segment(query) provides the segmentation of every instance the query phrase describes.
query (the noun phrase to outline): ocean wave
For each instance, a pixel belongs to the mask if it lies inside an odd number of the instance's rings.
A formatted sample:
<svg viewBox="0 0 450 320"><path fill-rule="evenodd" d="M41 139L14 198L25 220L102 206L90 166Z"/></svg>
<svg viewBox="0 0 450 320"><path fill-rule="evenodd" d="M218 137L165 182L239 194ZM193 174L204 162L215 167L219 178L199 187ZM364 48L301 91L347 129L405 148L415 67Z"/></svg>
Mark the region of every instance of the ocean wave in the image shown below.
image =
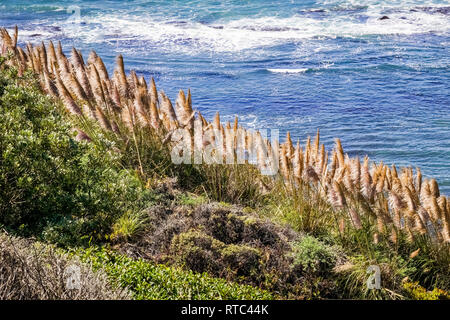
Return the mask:
<svg viewBox="0 0 450 320"><path fill-rule="evenodd" d="M146 8L141 11L131 11L126 9L93 11L82 14L80 24L72 21L51 18L41 19L33 25L34 31L22 33L26 41L44 40L53 37L59 33L66 38L72 38L88 43L110 43L124 41L132 47L134 42L137 49L181 53L195 55L200 52L208 52L233 53L250 51L254 55L256 50L280 45L304 43L306 40L313 39L355 38L390 35L409 35L431 33L445 35L450 33L450 24L448 18L450 11L450 0L428 1L425 6L423 1L370 0L365 1L347 0L325 0L316 2L313 8L293 10L291 15L270 16L250 15L244 18L235 16L211 20L176 17L155 13ZM44 24L62 29L62 31L45 29Z"/></svg>
<svg viewBox="0 0 450 320"><path fill-rule="evenodd" d="M306 68L290 69L284 69L272 68L268 68L267 71L274 73L284 73L288 74L293 73L304 73L310 69Z"/></svg>
<svg viewBox="0 0 450 320"><path fill-rule="evenodd" d="M87 19L86 23L81 25L67 24L63 25L65 34L91 42L102 42L113 35L116 40L138 39L149 42L154 46L160 49L170 51L199 51L235 52L251 49L278 45L288 42L325 37L357 37L375 35L407 35L427 33L447 34L450 30L450 26L447 15L441 14L434 14L435 11L426 10L418 11L403 10L391 12L387 18L381 11L367 11L363 20L360 16L346 15L331 15L326 19L319 19L298 15L286 18L271 17L247 18L220 23L206 24L193 21L176 21L144 15L140 17L114 14L101 14L95 17Z"/></svg>

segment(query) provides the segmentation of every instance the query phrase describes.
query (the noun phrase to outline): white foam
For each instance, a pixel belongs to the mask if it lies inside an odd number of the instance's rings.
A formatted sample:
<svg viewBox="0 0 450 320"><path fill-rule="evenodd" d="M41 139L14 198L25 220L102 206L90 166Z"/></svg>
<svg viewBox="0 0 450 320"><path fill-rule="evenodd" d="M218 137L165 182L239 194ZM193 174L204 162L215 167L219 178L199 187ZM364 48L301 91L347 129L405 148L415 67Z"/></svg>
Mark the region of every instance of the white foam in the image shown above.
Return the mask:
<svg viewBox="0 0 450 320"><path fill-rule="evenodd" d="M307 68L291 69L280 69L275 68L271 69L267 69L267 71L275 73L303 73L307 71L308 70Z"/></svg>
<svg viewBox="0 0 450 320"><path fill-rule="evenodd" d="M19 29L19 40L23 41L25 40L34 42L34 39L41 40L53 38L51 37L54 36L55 32L53 31L47 30L44 28L40 27L36 27L31 30ZM15 30L11 28L7 30L12 35L14 31Z"/></svg>
<svg viewBox="0 0 450 320"><path fill-rule="evenodd" d="M297 14L290 17L252 17L228 21L217 21L213 26L193 21L174 21L162 16L158 16L150 12L143 12L137 16L127 14L127 12L103 13L93 17L86 17L85 24L79 25L63 22L62 27L64 34L88 42L95 42L136 40L148 42L159 50L170 52L196 53L199 51L235 53L241 51L258 49L290 42L316 38L355 37L374 35L407 35L434 32L440 34L448 34L450 30L449 17L443 14L436 14L422 10L412 11L408 9L420 4L419 1L398 1L385 1L369 0L367 9L359 14L327 12L326 19L320 19L302 14ZM366 1L355 1L351 0L339 1L334 0L330 2L343 7L363 5L367 5ZM384 10L397 7L397 3L402 5L399 10L395 10L387 14L390 19L382 20L378 19L384 14ZM367 20L360 20L360 15L366 16ZM324 0L322 5L329 5L329 1ZM61 21L54 24L61 26ZM440 3L449 2L440 0Z"/></svg>

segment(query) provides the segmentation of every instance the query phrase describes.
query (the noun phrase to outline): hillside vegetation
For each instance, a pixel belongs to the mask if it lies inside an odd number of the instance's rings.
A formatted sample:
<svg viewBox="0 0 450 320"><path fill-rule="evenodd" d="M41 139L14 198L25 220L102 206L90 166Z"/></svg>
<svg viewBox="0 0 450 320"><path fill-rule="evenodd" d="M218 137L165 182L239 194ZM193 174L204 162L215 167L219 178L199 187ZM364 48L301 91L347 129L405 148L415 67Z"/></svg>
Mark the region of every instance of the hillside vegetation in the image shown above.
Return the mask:
<svg viewBox="0 0 450 320"><path fill-rule="evenodd" d="M11 37L3 28L1 32L0 83L0 227L14 237L2 235L1 255L13 257L7 243L18 242L23 251L36 245L52 248L67 259L76 259L91 275L102 279L98 286L111 288L102 295L80 294L77 298L196 299L310 299L333 298L406 299L447 299L450 286L449 199L440 195L435 179L423 179L419 170L391 167L347 157L339 140L330 154L320 142L319 133L303 147L293 145L289 135L283 144L265 139L259 134L245 130L238 123L221 125L219 114L211 124L192 108L192 95L181 90L174 107L167 96L134 72L127 75L121 56L113 76L109 75L101 59L92 51L86 64L80 52L74 49L68 60L60 45L27 46L25 51L17 45L17 33ZM31 283L23 283L15 294L0 296L4 298L48 298ZM367 286L368 266L377 266L381 272L381 288L372 290ZM212 163L195 163L195 153L212 157ZM12 271L5 264L0 267L0 278L9 279ZM176 155L186 163L174 164L174 149L184 147ZM239 161L238 154L252 153L256 158ZM48 265L48 255L44 254L34 265ZM280 170L273 175L261 174L279 166ZM62 289L59 298L71 298ZM33 270L18 270L22 275ZM232 162L223 163L231 155Z"/></svg>

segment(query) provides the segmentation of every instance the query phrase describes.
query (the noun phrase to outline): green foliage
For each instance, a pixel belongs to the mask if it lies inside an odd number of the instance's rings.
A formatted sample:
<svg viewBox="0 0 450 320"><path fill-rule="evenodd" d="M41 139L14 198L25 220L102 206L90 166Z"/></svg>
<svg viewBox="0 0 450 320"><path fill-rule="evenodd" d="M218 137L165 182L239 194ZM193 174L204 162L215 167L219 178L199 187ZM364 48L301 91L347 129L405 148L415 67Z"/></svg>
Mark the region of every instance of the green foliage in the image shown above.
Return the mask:
<svg viewBox="0 0 450 320"><path fill-rule="evenodd" d="M418 282L413 282L405 281L403 284L403 288L410 297L411 299L418 300L446 300L450 299L450 294L447 292L438 288L434 288L432 291L428 291L423 287L418 284Z"/></svg>
<svg viewBox="0 0 450 320"><path fill-rule="evenodd" d="M304 271L314 273L321 273L330 272L336 262L337 257L335 249L323 243L317 239L311 236L304 236L301 241L293 243L293 250L294 266L300 266Z"/></svg>
<svg viewBox="0 0 450 320"><path fill-rule="evenodd" d="M263 264L260 250L243 244L226 244L198 230L191 230L174 237L171 248L172 256L176 263L189 269L198 272L206 271L216 275L226 275L233 278L246 277L257 278L261 277L261 272Z"/></svg>
<svg viewBox="0 0 450 320"><path fill-rule="evenodd" d="M111 239L115 241L128 241L143 231L148 221L148 217L144 211L137 211L139 212L132 211L128 211L120 217L114 224L112 227Z"/></svg>
<svg viewBox="0 0 450 320"><path fill-rule="evenodd" d="M200 205L208 202L206 198L202 196L198 196L194 194L190 193L182 193L177 197L177 201L182 205L193 206Z"/></svg>
<svg viewBox="0 0 450 320"><path fill-rule="evenodd" d="M288 224L297 231L307 233L315 236L325 234L335 233L336 221L333 217L330 205L321 197L314 188L307 184L299 184L298 188L290 189L286 188L284 181L277 179L276 183L268 197L268 205L264 209L264 213L273 219L277 219L281 223Z"/></svg>
<svg viewBox="0 0 450 320"><path fill-rule="evenodd" d="M240 277L252 276L254 277L261 272L262 268L262 258L261 251L246 245L229 245L221 251L222 256L225 263L230 269L234 269L235 276Z"/></svg>
<svg viewBox="0 0 450 320"><path fill-rule="evenodd" d="M6 69L0 73L0 169L0 224L11 230L20 231L21 234L41 236L47 240L65 245L74 244L85 244L91 240L102 240L110 231L111 224L127 210L140 210L152 196L142 188L139 178L133 172L118 167L119 155L105 150L97 145L76 141L70 123L59 106L41 93L39 88L32 76L18 77L13 69Z"/></svg>
<svg viewBox="0 0 450 320"><path fill-rule="evenodd" d="M135 299L192 299L207 300L230 299L240 300L241 299L273 299L272 295L266 291L261 290L250 286L237 284L228 282L224 279L214 278L205 273L200 274L189 271L184 271L180 269L151 263L141 259L134 260L128 257L110 252L105 249L98 250L98 249L91 248L77 253L85 261L92 263L94 270L98 269L102 269L107 273L110 280L114 283L124 288L128 288L132 293Z"/></svg>
<svg viewBox="0 0 450 320"><path fill-rule="evenodd" d="M190 230L190 231L179 234L172 239L171 250L174 262L181 266L196 272L207 272L218 275L223 267L220 259L221 255L220 252L226 245L222 242L198 230Z"/></svg>
<svg viewBox="0 0 450 320"><path fill-rule="evenodd" d="M243 204L251 206L255 206L264 202L264 196L261 191L261 186L259 180L263 178L256 167L248 164L238 164L205 164L195 167L199 175L200 182L191 187L198 189L199 192L203 192L211 199L215 201Z"/></svg>
<svg viewBox="0 0 450 320"><path fill-rule="evenodd" d="M408 266L414 271L407 275L415 281L419 281L421 285L425 286L428 290L434 287L442 288L446 290L450 290L450 243L442 244L434 243L427 238L417 238L413 245L404 245L401 249L402 253L407 256L418 247L420 250L419 254L412 259L408 259Z"/></svg>

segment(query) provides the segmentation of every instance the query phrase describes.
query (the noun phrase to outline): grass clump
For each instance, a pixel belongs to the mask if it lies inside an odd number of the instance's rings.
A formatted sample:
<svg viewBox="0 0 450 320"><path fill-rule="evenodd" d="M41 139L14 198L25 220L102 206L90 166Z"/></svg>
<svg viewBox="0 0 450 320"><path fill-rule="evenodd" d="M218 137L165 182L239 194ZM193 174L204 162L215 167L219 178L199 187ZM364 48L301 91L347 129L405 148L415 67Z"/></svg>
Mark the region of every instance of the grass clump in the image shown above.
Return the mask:
<svg viewBox="0 0 450 320"><path fill-rule="evenodd" d="M113 241L128 241L137 236L141 232L145 229L145 227L148 222L148 218L143 210L138 212L129 210L119 218L117 220L112 227L112 232L109 238Z"/></svg>
<svg viewBox="0 0 450 320"><path fill-rule="evenodd" d="M203 196L197 196L196 194L190 193L181 193L177 198L177 202L181 205L191 206L195 206L207 203L209 201Z"/></svg>

